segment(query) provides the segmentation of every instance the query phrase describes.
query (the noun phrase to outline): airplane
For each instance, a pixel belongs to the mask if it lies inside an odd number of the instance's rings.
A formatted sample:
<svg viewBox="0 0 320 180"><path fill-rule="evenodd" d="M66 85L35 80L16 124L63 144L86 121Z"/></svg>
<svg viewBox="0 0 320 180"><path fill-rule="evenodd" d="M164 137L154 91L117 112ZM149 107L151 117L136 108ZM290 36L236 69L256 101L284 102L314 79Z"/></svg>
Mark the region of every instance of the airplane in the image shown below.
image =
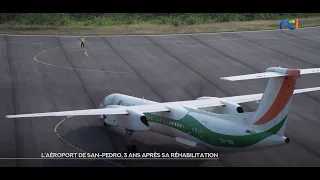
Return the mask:
<svg viewBox="0 0 320 180"><path fill-rule="evenodd" d="M278 67L271 67L266 69L266 72L225 77L219 78L223 80L236 81L255 79L269 78L264 93L225 97L212 97L206 96L200 97L195 100L168 102L162 103L117 93L106 96L98 109L91 109L27 114L13 115L6 115L7 118L41 117L54 116L98 116L105 126L114 126L125 129L128 143L126 147L126 152L138 152L137 147L131 141L132 134L136 131L152 131L172 137L178 142L193 147L200 145L207 147L211 150L218 151L249 151L255 149L265 148L278 146L290 143L290 138L284 136L288 114L292 100L292 95L302 93L320 90L320 87L307 88L303 89L295 89L296 81L304 74L320 73L320 68L300 69L293 69ZM238 103L253 102L259 101L258 109L253 112L244 112L242 107Z"/></svg>

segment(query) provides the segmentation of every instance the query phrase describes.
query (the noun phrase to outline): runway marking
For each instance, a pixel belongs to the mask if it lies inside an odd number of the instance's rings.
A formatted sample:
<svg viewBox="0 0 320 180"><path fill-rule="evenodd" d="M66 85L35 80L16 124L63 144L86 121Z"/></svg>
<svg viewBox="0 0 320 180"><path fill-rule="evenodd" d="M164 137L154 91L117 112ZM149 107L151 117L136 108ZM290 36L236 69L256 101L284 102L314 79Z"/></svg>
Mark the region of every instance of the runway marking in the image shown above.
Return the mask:
<svg viewBox="0 0 320 180"><path fill-rule="evenodd" d="M85 56L88 56L87 52L83 52L87 55Z"/></svg>
<svg viewBox="0 0 320 180"><path fill-rule="evenodd" d="M117 37L134 36L165 36L182 35L191 35L212 34L216 34L231 33L235 33L252 32L257 32L274 31L291 31L288 29L282 29L284 30L276 29L270 29L272 30L267 30L245 31L227 32L223 32L205 33L197 33L179 34L165 34L151 35L145 34L147 35L95 35L89 36L91 35L83 36L82 34L82 37ZM27 35L5 34L0 34L0 35L15 36L35 36L52 37L79 37L79 35ZM313 27L309 27L299 28L300 32L303 29L310 29L319 28L320 26L317 26Z"/></svg>
<svg viewBox="0 0 320 180"><path fill-rule="evenodd" d="M60 138L60 136L61 135L57 134L57 130L58 126L66 120L67 119L64 119L62 120L55 126L54 131Z"/></svg>
<svg viewBox="0 0 320 180"><path fill-rule="evenodd" d="M316 36L317 37L305 37L301 36L299 37L288 37L282 38L272 37L268 37L262 38L264 37L258 38L247 38L245 39L254 40L283 40L290 39L288 40L295 39L301 39L299 38L308 39L320 39L320 37ZM203 40L200 41L206 42L210 42L229 41L239 41L244 39L242 38L223 38L219 39L215 39ZM194 42L194 40L180 40L175 41L169 40L159 40L161 41L156 41L156 43L160 44L177 43ZM155 42L146 41L129 41L125 43L128 44L152 44ZM1 43L7 44L11 43L16 44L27 44L29 43L15 42L0 42ZM65 45L57 47L48 50L53 50L57 48L71 45L73 44L67 44L69 45ZM98 44L105 45L105 43L97 43L91 42L93 43L85 43L88 44ZM117 72L120 73L126 73L124 72ZM101 71L99 70L93 70L96 71ZM42 42L41 44L44 43L46 42ZM41 54L37 54L37 56L39 55ZM39 44L35 44L38 45L40 45ZM45 52L40 52L43 53ZM195 35L197 35L196 33ZM200 33L199 35L201 35ZM35 45L34 43L33 45ZM91 71L90 69L89 71Z"/></svg>
<svg viewBox="0 0 320 180"><path fill-rule="evenodd" d="M74 44L78 44L76 43L71 43L73 44L62 45L64 46L59 46L45 50L37 54L34 58L35 61L42 64L53 67L59 68L72 70L76 70L92 72L110 73L130 73L128 72L111 71L96 70L84 69L80 68L76 68L61 66L56 65L43 62L40 61L36 58L40 55L46 52L60 48L69 46ZM93 42L92 44L94 44Z"/></svg>
<svg viewBox="0 0 320 180"><path fill-rule="evenodd" d="M79 151L87 153L86 151L72 144L62 137L57 131L58 127L65 121L71 118L72 117L67 117L69 118L66 118L62 120L58 123L56 125L54 128L54 131L58 138L63 142L69 146L70 146L78 150ZM112 161L103 159L98 159L101 160L102 160L114 165L122 167L126 167L126 166L116 163Z"/></svg>
<svg viewBox="0 0 320 180"><path fill-rule="evenodd" d="M7 42L3 41L5 42L0 42L0 43L11 44L30 44L31 43L19 42ZM32 44L33 45L42 45L42 43L47 43L45 42L42 42L38 43L33 43Z"/></svg>

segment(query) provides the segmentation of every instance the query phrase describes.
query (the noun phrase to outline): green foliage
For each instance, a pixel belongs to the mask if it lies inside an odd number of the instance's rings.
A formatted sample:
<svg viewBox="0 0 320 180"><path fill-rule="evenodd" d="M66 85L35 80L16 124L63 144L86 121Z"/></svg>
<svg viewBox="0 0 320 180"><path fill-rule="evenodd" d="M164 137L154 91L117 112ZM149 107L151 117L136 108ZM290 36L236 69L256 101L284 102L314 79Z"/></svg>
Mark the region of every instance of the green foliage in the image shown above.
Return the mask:
<svg viewBox="0 0 320 180"><path fill-rule="evenodd" d="M290 19L299 18L320 16L320 13L0 13L0 24L28 25L61 26L95 26L99 27L104 26L137 24L164 24L176 26L183 25L203 24L207 23L218 22L241 21L262 20L273 20Z"/></svg>

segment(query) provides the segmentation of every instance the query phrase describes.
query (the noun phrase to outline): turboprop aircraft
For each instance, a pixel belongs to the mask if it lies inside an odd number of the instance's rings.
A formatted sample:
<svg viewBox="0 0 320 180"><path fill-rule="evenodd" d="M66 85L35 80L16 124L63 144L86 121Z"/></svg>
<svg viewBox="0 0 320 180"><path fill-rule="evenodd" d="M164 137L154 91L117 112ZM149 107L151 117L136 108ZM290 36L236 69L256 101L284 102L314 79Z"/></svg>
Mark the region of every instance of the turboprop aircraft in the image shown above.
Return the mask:
<svg viewBox="0 0 320 180"><path fill-rule="evenodd" d="M200 97L195 100L170 102L161 103L121 94L112 94L106 97L99 107L102 109L92 109L28 114L12 115L7 115L6 118L40 117L51 116L83 116L96 115L107 125L117 126L126 130L126 135L128 142L127 151L132 152L137 152L137 147L131 144L131 136L134 131L152 131L173 137L177 142L194 147L198 145L206 146L217 151L244 151L260 148L272 147L289 143L289 138L284 136L289 109L292 102L292 95L295 94L320 90L320 87L300 89L294 90L297 80L302 74L320 73L320 68L302 69L292 69L277 67L270 67L265 72L259 73L226 77L220 78L224 80L234 81L265 78L270 78L263 94L254 94L219 98L215 97ZM260 100L258 108L255 112L244 112L239 103L251 102Z"/></svg>

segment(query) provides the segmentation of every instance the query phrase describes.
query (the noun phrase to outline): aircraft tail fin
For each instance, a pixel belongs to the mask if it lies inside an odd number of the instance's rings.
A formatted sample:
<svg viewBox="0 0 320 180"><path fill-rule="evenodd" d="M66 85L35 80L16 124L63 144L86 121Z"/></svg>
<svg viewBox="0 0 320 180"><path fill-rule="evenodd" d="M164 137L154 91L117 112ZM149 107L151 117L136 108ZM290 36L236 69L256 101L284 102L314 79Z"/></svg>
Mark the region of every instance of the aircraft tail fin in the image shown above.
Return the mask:
<svg viewBox="0 0 320 180"><path fill-rule="evenodd" d="M320 68L302 69L292 69L277 67L272 67L267 69L265 73L260 73L244 75L227 77L221 78L222 79L232 81L246 80L253 79L270 78L267 85L262 97L258 108L253 117L251 125L253 128L258 129L264 131L268 130L275 126L282 126L278 132L271 132L279 135L283 135L285 130L286 125L286 121L292 100L292 96L295 88L297 79L299 79L303 74L320 73Z"/></svg>

